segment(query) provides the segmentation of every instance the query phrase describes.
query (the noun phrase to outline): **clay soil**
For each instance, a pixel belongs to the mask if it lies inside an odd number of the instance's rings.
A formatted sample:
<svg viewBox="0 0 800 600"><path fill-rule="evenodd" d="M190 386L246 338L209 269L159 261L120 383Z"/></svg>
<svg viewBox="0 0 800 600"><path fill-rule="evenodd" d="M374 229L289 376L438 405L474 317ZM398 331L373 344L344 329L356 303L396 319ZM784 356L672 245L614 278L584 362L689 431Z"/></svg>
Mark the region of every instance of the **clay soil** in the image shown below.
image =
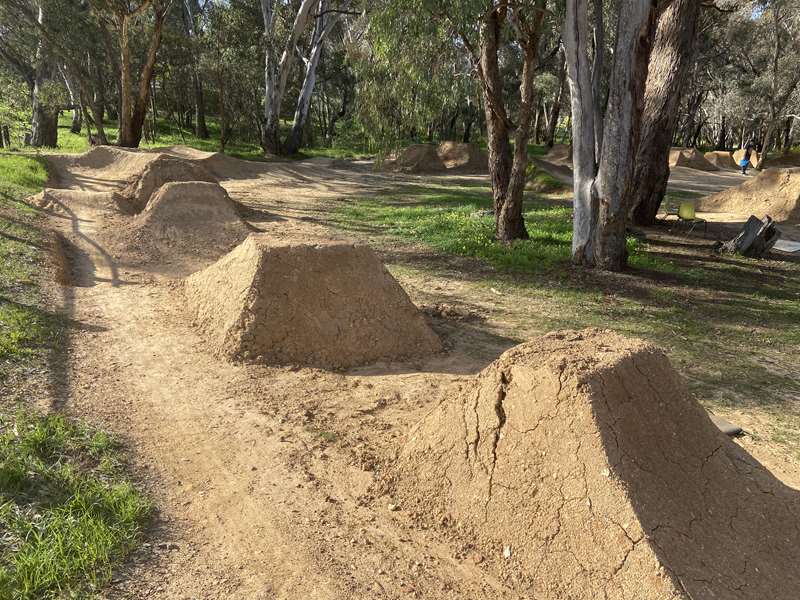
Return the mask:
<svg viewBox="0 0 800 600"><path fill-rule="evenodd" d="M466 546L448 522L420 516L428 507L413 506L415 494L393 487L415 425L477 384L476 375L521 339L519 323L506 318L518 301L458 278L399 270L395 275L416 305L423 305L447 352L341 371L235 363L212 353L183 303L183 278L212 265L216 257L196 253L176 262L168 255L144 266L110 252L102 237L108 224L139 217L118 213L112 192L121 192L153 157L142 153L94 152L96 157L51 157L52 182L63 202L49 207L52 223L64 235L68 285L60 287L60 307L72 325L60 368L55 371L58 407L104 426L121 437L131 453L133 472L159 509L145 545L103 594L112 599L342 598L517 599L532 597L521 578L517 553L505 560L503 546ZM221 182L248 228L267 235L277 243L302 244L348 239L329 216L344 199L381 196L400 185L419 183L417 178L371 171L371 167L323 165L315 161L261 164L176 149L162 152L197 162ZM780 454L756 443L749 448L789 485L800 485L798 470ZM414 246L393 248L382 257L422 265L432 257ZM80 191L100 192L95 203ZM620 553L626 546L620 530Z"/></svg>

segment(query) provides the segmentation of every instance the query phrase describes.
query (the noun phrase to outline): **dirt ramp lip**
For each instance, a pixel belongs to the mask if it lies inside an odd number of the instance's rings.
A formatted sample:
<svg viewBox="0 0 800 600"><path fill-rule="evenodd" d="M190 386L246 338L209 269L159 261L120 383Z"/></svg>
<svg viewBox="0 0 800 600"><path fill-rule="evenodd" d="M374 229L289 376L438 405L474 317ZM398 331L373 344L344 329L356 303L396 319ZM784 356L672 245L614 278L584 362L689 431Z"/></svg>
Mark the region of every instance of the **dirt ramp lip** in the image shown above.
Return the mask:
<svg viewBox="0 0 800 600"><path fill-rule="evenodd" d="M693 399L663 353L648 343L626 339L606 330L554 333L509 350L450 401L444 403L417 426L386 480L389 490L417 519L433 524L486 557L486 565L520 593L546 600L569 598L666 599L670 598L787 599L800 597L799 493L786 487L713 425L705 411Z"/></svg>
<svg viewBox="0 0 800 600"><path fill-rule="evenodd" d="M441 351L441 343L400 285L388 272L369 247L348 242L330 242L314 244L289 244L271 241L265 234L252 234L245 242L210 267L187 278L185 285L188 309L209 342L210 350L230 359L278 365L300 365L331 369L342 369L387 360L403 360Z"/></svg>
<svg viewBox="0 0 800 600"><path fill-rule="evenodd" d="M188 160L165 154L155 154L153 158L146 164L141 172L133 177L130 182L121 192L136 212L141 211L148 203L153 195L165 184L177 182L200 182L217 183L216 179L204 168Z"/></svg>

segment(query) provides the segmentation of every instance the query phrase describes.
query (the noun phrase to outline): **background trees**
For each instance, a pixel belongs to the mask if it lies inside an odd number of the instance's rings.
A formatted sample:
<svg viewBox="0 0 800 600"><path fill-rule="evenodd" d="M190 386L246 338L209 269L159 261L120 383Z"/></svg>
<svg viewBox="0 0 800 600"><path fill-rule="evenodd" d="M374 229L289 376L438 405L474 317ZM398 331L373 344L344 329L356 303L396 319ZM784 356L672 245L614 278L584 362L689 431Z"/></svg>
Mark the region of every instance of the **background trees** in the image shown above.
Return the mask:
<svg viewBox="0 0 800 600"><path fill-rule="evenodd" d="M669 148L674 145L733 150L751 138L762 149L762 168L777 151L788 151L799 136L796 116L800 109L800 0L578 0L236 0L4 0L0 5L0 144L58 146L58 118L94 143L136 147L144 140L154 145L165 128L206 141L202 147L228 149L232 143L258 145L269 154L293 154L311 146L342 147L379 155L408 143L458 140L482 144L488 149L497 241L508 244L528 236L522 208L531 141L549 146L560 141L573 142L576 188L574 251L576 263L615 269L624 267L627 224L650 225L664 196Z"/></svg>

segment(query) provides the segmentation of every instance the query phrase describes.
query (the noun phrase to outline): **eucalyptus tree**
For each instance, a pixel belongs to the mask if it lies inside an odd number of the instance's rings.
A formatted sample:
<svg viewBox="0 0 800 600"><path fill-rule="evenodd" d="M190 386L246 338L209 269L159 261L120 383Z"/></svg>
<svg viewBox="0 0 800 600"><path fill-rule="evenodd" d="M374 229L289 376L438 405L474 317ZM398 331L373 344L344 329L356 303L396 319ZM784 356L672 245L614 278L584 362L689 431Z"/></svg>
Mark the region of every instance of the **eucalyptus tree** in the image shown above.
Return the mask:
<svg viewBox="0 0 800 600"><path fill-rule="evenodd" d="M546 0L450 0L439 2L416 0L400 3L385 0L374 4L371 18L388 23L381 30L384 37L398 39L406 46L404 53L418 54L418 45L425 47L433 43L462 53L470 64L471 75L480 87L485 118L495 218L495 237L505 243L528 237L523 217L522 204L528 161L528 145L533 117L537 104L534 81L548 25L554 22L551 3ZM414 36L407 35L407 30L414 31Z"/></svg>
<svg viewBox="0 0 800 600"><path fill-rule="evenodd" d="M142 137L144 123L147 112L150 93L150 86L162 37L164 22L170 3L164 0L90 0L97 19L106 32L113 30L113 38L119 53L119 93L120 99L118 145L125 147L138 147ZM134 64L132 36L138 39L141 35L146 41L146 48L143 59L138 67ZM133 81L134 71L139 72L138 85Z"/></svg>
<svg viewBox="0 0 800 600"><path fill-rule="evenodd" d="M654 223L656 215L664 197L670 172L668 160L678 116L678 105L681 98L687 73L692 63L692 52L696 43L696 27L700 6L698 0L675 0L659 17L653 52L649 62L645 92L641 134L635 160L634 178L636 185L632 191L631 207L633 222L640 225L650 225Z"/></svg>
<svg viewBox="0 0 800 600"><path fill-rule="evenodd" d="M602 142L598 143L595 125L597 103L592 78L591 39L588 0L567 0L563 38L565 47L571 96L573 139L574 191L574 213L572 254L574 263L610 270L622 270L627 264L626 228L628 212L632 206L635 186L634 169L640 133L648 66L659 14L671 3L665 0L620 0L619 15L616 25L613 61L611 68L602 131Z"/></svg>

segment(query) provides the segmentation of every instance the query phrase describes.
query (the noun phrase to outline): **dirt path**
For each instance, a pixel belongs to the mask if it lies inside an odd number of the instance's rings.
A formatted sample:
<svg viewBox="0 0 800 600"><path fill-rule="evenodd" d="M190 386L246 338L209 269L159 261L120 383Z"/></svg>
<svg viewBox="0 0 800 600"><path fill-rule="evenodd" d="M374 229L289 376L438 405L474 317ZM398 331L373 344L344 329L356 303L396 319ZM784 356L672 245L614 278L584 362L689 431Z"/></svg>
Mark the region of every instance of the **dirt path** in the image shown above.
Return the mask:
<svg viewBox="0 0 800 600"><path fill-rule="evenodd" d="M741 183L746 179L736 171L718 171L714 172L702 171L685 167L673 167L670 172L669 187L672 190L687 191L705 195L723 190ZM535 164L554 177L565 183L572 185L572 168L563 164L557 164L541 159L535 159Z"/></svg>
<svg viewBox="0 0 800 600"><path fill-rule="evenodd" d="M449 350L446 354L409 364L380 364L343 373L314 370L233 365L211 356L186 317L176 265L129 266L101 243L109 215L90 202L74 203L52 217L67 239L73 286L64 287L64 309L73 324L63 402L65 409L96 421L120 435L133 450L134 469L159 508L152 543L141 550L126 573L121 573L107 592L109 598L207 599L226 598L427 598L518 598L484 568L484 558L446 534L421 528L418 519L383 493L382 475L405 441L408 430L442 399L471 384L470 378L507 348L530 332L498 325L520 301L462 280L435 275L400 276L403 286L417 304L455 298L489 320L478 325L438 318L433 323ZM329 215L337 200L363 194L373 196L420 182L422 178L375 174L364 167L339 167L335 161L263 164L238 162L214 167L231 176L221 182L233 199L243 204L249 224L277 239L304 241L342 236L330 223ZM57 157L51 159L60 187L101 192L121 188L127 173L100 174ZM185 158L203 157L186 150L172 150ZM200 263L180 266L186 273L204 266Z"/></svg>
<svg viewBox="0 0 800 600"><path fill-rule="evenodd" d="M108 215L87 203L78 203L53 218L68 240L73 286L65 288L64 308L76 326L71 341L65 408L89 416L122 436L134 451L134 467L159 507L157 543L145 547L107 593L111 598L424 598L507 597L502 585L485 574L467 552L412 526L410 516L378 492L381 466L392 459L409 425L497 354L508 344L488 342L484 357L475 358L457 351L420 364L375 366L344 374L305 369L297 370L231 365L211 357L183 314L180 285L151 268L149 272L123 267L97 240ZM317 165L258 165L250 177L224 182L233 197L249 206L269 188L270 203L252 208L253 225L278 237L301 239L332 235L330 230L307 215L313 198L329 198L381 185L384 179L358 175L358 186L333 169L316 180ZM55 157L61 187L100 191L120 187L116 181L104 185ZM438 325L453 346L461 343L444 322Z"/></svg>

